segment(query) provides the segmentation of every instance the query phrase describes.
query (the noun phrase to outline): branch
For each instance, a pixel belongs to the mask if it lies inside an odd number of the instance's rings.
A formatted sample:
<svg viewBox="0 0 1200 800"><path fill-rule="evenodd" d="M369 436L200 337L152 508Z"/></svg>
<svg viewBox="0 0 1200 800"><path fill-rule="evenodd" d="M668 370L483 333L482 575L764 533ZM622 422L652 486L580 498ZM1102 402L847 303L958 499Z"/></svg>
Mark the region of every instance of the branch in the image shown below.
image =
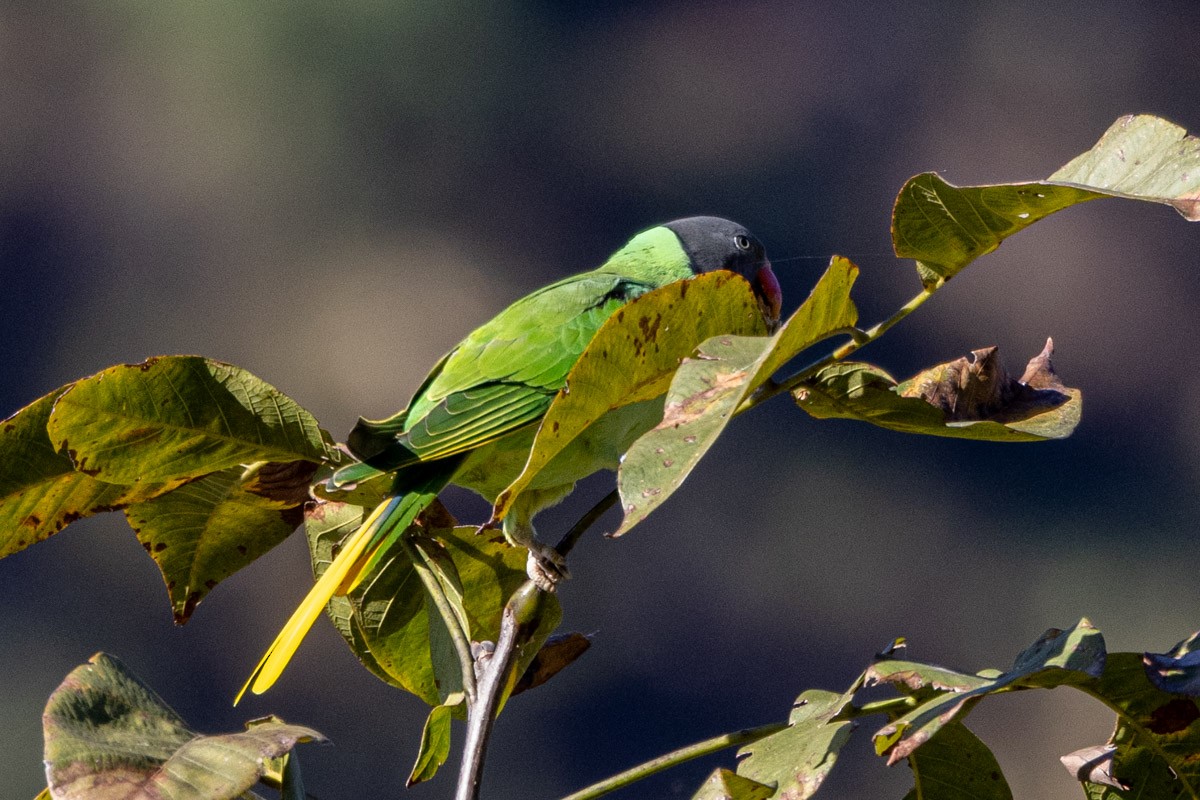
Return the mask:
<svg viewBox="0 0 1200 800"><path fill-rule="evenodd" d="M711 754L730 747L748 744L787 728L788 723L772 723L766 725L725 734L687 746L661 756L594 784L565 797L561 800L592 800L610 792L623 788L635 782L690 760Z"/></svg>
<svg viewBox="0 0 1200 800"><path fill-rule="evenodd" d="M479 669L475 695L468 702L467 731L455 800L478 800L486 751L503 688L513 664L521 626L529 622L531 614L536 625L536 608L542 591L531 581L526 581L511 597L503 610L498 640L490 653L481 654L476 662ZM566 557L585 531L618 501L619 493L615 488L581 517L560 540L555 550Z"/></svg>
<svg viewBox="0 0 1200 800"><path fill-rule="evenodd" d="M822 369L836 362L844 359L856 351L876 340L922 305L939 289L946 284L943 280L924 289L887 319L877 324L866 332L857 329L838 331L849 334L852 339L817 361L810 364L788 378L778 381L772 379L765 382L740 405L735 414L741 414L781 393L790 392L805 382Z"/></svg>

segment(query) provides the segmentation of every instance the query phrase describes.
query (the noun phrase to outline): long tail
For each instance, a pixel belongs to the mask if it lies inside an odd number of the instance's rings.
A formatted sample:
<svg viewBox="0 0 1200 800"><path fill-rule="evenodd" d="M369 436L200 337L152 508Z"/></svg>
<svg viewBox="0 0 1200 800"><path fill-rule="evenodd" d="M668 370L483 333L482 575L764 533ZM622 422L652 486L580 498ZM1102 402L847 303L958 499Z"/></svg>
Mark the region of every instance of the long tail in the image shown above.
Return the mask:
<svg viewBox="0 0 1200 800"><path fill-rule="evenodd" d="M274 684L296 651L301 642L332 597L348 593L379 564L383 556L446 485L458 463L434 462L421 467L427 467L415 482L411 473L397 475L395 493L376 507L359 528L346 539L336 557L294 612L268 649L235 699L236 706L247 690L260 695Z"/></svg>

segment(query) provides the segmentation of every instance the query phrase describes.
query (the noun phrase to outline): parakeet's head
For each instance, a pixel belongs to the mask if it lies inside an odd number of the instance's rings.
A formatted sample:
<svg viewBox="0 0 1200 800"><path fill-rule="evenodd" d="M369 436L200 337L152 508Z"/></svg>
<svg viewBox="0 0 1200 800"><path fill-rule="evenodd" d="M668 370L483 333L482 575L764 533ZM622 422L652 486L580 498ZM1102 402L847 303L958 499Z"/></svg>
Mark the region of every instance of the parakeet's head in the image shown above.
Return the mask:
<svg viewBox="0 0 1200 800"><path fill-rule="evenodd" d="M699 216L672 221L662 226L674 232L691 261L692 268L697 274L717 270L728 270L742 275L752 286L769 327L773 331L779 324L782 300L781 290L761 242L743 226L724 218Z"/></svg>

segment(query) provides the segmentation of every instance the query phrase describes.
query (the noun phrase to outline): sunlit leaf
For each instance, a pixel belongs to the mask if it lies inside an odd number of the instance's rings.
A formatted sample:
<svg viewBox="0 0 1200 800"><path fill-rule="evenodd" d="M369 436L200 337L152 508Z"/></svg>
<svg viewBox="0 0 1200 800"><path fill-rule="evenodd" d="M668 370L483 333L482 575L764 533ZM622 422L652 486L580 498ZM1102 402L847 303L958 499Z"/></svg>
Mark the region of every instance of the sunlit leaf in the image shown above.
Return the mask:
<svg viewBox="0 0 1200 800"><path fill-rule="evenodd" d="M738 774L763 784L776 785L778 796L790 800L804 800L816 793L832 768L840 750L847 742L854 726L850 721L834 719L850 702L850 696L819 690L809 690L800 695L790 716L788 727L742 748L738 754L745 757L738 767Z"/></svg>
<svg viewBox="0 0 1200 800"><path fill-rule="evenodd" d="M558 393L540 425L524 471L496 500L496 514L502 516L513 500L551 460L609 411L663 396L681 360L691 355L700 344L715 335L761 335L767 331L756 299L747 281L732 273L717 271L655 289L630 302L603 323L567 376L567 388Z"/></svg>
<svg viewBox="0 0 1200 800"><path fill-rule="evenodd" d="M130 506L124 512L144 548L161 568L177 624L186 622L198 603L216 584L270 550L284 539L302 522L305 491L317 465L309 461L289 465L259 464L248 470L238 466L207 475L150 501ZM291 475L290 484L280 475Z"/></svg>
<svg viewBox="0 0 1200 800"><path fill-rule="evenodd" d="M406 786L410 787L416 784L433 778L439 769L446 761L449 755L451 744L451 731L452 711L450 707L440 705L432 708L423 728L418 756L415 764L406 782Z"/></svg>
<svg viewBox="0 0 1200 800"><path fill-rule="evenodd" d="M63 387L36 401L0 423L0 557L9 555L47 538L77 519L148 499L177 486L181 481L162 483L137 482L131 486L104 482L77 471L67 455L56 450L47 432L47 425L55 400L69 387Z"/></svg>
<svg viewBox="0 0 1200 800"><path fill-rule="evenodd" d="M198 735L150 689L113 657L100 653L72 672L51 696L43 718L48 785L54 800L233 800L251 788L263 773L266 759L277 758L300 742L325 741L320 734L308 728L267 720L249 724L245 732L214 736Z"/></svg>
<svg viewBox="0 0 1200 800"><path fill-rule="evenodd" d="M77 470L109 482L161 481L199 476L238 465L263 461L280 462L337 460L331 441L308 412L270 385L240 368L196 356L163 356L137 364L116 366L77 382L57 399L47 428L55 448L68 453Z"/></svg>
<svg viewBox="0 0 1200 800"><path fill-rule="evenodd" d="M698 792L693 796L692 800L767 800L775 795L775 788L739 775L726 768L717 768L701 786Z"/></svg>
<svg viewBox="0 0 1200 800"><path fill-rule="evenodd" d="M1081 417L1082 398L1079 390L1064 386L1054 373L1051 361L1052 343L1048 341L1046 349L1030 361L1021 379L1013 379L1001 367L995 347L976 351L971 356L933 367L901 383L876 366L858 362L839 362L823 369L793 392L798 405L813 417L855 419L900 432L993 441L1039 441L1064 438L1073 432Z"/></svg>
<svg viewBox="0 0 1200 800"><path fill-rule="evenodd" d="M857 312L849 293L859 269L847 260L836 256L806 301L772 337L720 335L702 342L695 357L684 360L671 383L661 423L636 441L624 456L618 476L624 518L615 535L622 535L667 499L679 486L727 426L737 408L778 369L808 347L857 323Z"/></svg>
<svg viewBox="0 0 1200 800"><path fill-rule="evenodd" d="M976 258L995 250L1004 239L1060 210L1082 202L1107 197L1118 197L1170 204L1189 220L1200 220L1200 142L1178 126L1156 117L1144 115L1121 117L1092 149L1074 159L1044 182L958 187L929 172L910 179L900 191L893 210L892 231L895 251L898 257L917 259L925 284L951 277Z"/></svg>
<svg viewBox="0 0 1200 800"><path fill-rule="evenodd" d="M993 675L968 675L912 662L884 660L867 669L868 682L900 684L910 690L928 687L937 690L936 694L879 730L874 736L876 752L887 755L889 765L907 757L928 741L947 725L962 718L974 704L990 694L1022 688L1050 688L1065 684L1080 685L1100 675L1104 667L1106 654L1102 635L1087 620L1066 631L1051 629L1018 656L1010 670Z"/></svg>

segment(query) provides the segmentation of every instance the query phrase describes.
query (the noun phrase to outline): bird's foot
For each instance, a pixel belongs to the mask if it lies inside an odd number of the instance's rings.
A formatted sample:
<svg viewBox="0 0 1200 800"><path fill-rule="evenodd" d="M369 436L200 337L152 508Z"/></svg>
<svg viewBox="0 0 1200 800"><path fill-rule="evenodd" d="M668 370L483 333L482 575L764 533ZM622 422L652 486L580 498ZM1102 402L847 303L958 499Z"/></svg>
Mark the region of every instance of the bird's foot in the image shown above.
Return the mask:
<svg viewBox="0 0 1200 800"><path fill-rule="evenodd" d="M528 576L540 590L547 592L555 592L560 582L571 577L566 565L566 559L553 547L534 540L528 546L529 553L526 570Z"/></svg>

